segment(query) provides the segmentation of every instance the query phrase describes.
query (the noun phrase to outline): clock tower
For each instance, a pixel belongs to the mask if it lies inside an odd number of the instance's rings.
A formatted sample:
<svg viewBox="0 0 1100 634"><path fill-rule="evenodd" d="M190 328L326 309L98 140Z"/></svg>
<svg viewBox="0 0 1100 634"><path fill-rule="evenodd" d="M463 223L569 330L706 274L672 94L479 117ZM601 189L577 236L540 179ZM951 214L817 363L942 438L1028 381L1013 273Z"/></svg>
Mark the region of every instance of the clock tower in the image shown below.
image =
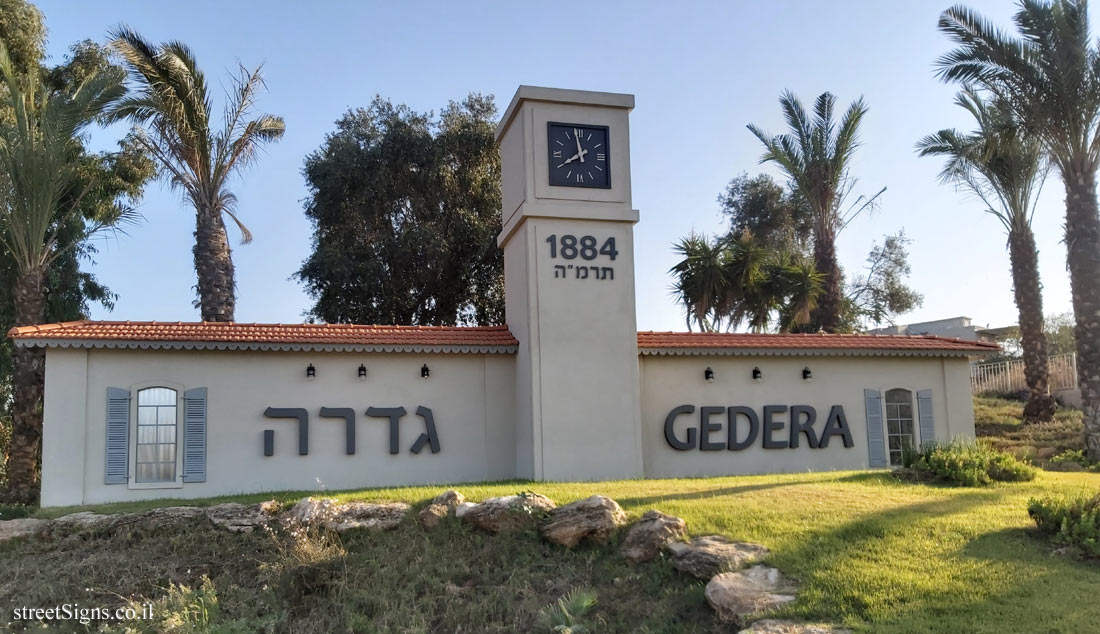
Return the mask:
<svg viewBox="0 0 1100 634"><path fill-rule="evenodd" d="M634 105L633 95L520 86L495 131L502 162L502 232L497 241L504 250L507 324L520 343L515 362L517 475L540 480L571 480L582 474L591 479L641 477L642 460L632 227L638 220L638 211L632 208L628 116Z"/></svg>

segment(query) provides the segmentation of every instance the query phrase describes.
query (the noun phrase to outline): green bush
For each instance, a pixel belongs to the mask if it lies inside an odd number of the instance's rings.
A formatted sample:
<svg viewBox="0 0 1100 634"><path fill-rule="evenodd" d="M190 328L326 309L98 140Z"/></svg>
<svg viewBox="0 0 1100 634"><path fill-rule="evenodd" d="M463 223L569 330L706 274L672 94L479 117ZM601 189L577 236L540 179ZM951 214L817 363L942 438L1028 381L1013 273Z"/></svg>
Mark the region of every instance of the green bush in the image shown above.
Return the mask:
<svg viewBox="0 0 1100 634"><path fill-rule="evenodd" d="M1100 493L1093 496L1083 495L1060 497L1047 497L1029 500L1028 513L1036 523L1040 532L1050 537L1052 542L1059 545L1078 547L1087 554L1096 557L1100 557Z"/></svg>
<svg viewBox="0 0 1100 634"><path fill-rule="evenodd" d="M986 486L996 482L1011 482L1028 481L1035 478L1037 470L1010 454L996 450L987 444L957 440L949 443L927 443L919 449L908 449L903 454L903 467L917 472L923 479L957 484L963 486Z"/></svg>

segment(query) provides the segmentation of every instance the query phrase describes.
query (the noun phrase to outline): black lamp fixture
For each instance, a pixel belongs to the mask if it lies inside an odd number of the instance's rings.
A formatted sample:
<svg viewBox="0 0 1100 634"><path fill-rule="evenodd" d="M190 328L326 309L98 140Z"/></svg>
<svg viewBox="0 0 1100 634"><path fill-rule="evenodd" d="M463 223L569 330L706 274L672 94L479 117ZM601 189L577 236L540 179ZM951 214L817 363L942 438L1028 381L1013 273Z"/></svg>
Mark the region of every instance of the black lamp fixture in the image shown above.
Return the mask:
<svg viewBox="0 0 1100 634"><path fill-rule="evenodd" d="M804 367L802 371L802 376L803 380L808 381L812 381L813 376L811 371L808 367Z"/></svg>
<svg viewBox="0 0 1100 634"><path fill-rule="evenodd" d="M758 382L762 381L762 370L758 367L754 367L752 371L752 377L754 381Z"/></svg>
<svg viewBox="0 0 1100 634"><path fill-rule="evenodd" d="M311 362L306 369L306 378L311 381L316 378L316 369Z"/></svg>
<svg viewBox="0 0 1100 634"><path fill-rule="evenodd" d="M704 377L706 382L710 383L714 382L715 378L715 373L711 367L707 367L704 372Z"/></svg>
<svg viewBox="0 0 1100 634"><path fill-rule="evenodd" d="M421 378L425 379L429 378L430 374L430 369L428 365L424 364L420 371Z"/></svg>
<svg viewBox="0 0 1100 634"><path fill-rule="evenodd" d="M365 381L367 377L367 369L365 364L361 364L358 368L358 379L361 381Z"/></svg>

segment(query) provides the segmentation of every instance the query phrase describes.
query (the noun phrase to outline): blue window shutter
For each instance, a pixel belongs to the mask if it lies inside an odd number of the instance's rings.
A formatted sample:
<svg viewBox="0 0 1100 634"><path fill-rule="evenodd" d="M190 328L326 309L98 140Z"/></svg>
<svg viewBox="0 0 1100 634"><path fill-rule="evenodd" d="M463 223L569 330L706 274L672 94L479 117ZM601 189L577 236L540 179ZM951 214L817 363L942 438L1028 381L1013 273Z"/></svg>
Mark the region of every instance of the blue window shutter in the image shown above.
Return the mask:
<svg viewBox="0 0 1100 634"><path fill-rule="evenodd" d="M106 441L105 448L105 484L126 484L128 480L128 466L130 393L127 389L112 387L107 387Z"/></svg>
<svg viewBox="0 0 1100 634"><path fill-rule="evenodd" d="M184 394L183 472L183 482L205 482L206 478L207 415L207 387L188 389Z"/></svg>
<svg viewBox="0 0 1100 634"><path fill-rule="evenodd" d="M871 468L882 468L887 466L885 448L881 393L876 390L864 389L868 436L869 464Z"/></svg>
<svg viewBox="0 0 1100 634"><path fill-rule="evenodd" d="M917 391L917 401L920 435L920 441L922 445L935 442L935 429L933 412L932 393L931 389L927 389Z"/></svg>

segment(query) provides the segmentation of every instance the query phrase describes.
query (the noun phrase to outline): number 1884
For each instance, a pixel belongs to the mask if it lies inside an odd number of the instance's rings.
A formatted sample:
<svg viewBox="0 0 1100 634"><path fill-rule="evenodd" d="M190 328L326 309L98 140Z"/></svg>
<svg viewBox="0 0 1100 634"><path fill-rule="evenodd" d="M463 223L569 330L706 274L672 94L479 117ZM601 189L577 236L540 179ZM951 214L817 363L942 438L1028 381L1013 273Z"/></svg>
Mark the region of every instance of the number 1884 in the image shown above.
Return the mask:
<svg viewBox="0 0 1100 634"><path fill-rule="evenodd" d="M571 234L566 234L559 236L552 234L545 240L550 246L550 257L555 259L559 257L570 260L580 257L585 260L594 260L600 255L607 255L611 261L615 260L618 253L614 236L607 238L601 246L597 249L598 240L594 236L588 235L578 237Z"/></svg>

